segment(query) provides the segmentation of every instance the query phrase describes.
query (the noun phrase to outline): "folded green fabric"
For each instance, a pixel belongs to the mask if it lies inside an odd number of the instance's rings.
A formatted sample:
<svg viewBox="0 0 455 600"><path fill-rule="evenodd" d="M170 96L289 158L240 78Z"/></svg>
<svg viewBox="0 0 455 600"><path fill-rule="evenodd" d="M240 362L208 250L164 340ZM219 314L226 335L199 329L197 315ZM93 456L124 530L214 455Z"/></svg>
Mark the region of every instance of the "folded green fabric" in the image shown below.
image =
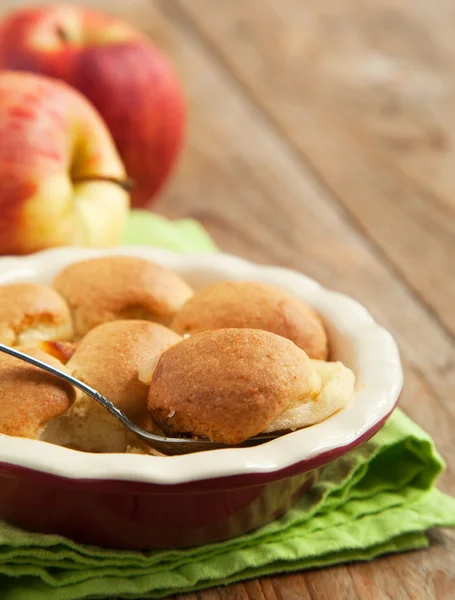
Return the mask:
<svg viewBox="0 0 455 600"><path fill-rule="evenodd" d="M327 467L318 483L283 517L256 532L222 543L193 549L142 552L108 550L81 545L59 536L32 534L0 522L0 597L4 600L74 600L115 596L125 598L160 598L180 592L192 591L268 574L318 567L356 560L367 560L385 553L421 548L429 544L424 531L435 526L455 526L455 500L440 492L433 486L444 465L429 436L397 409L387 423L375 437L360 448ZM155 215L135 214L127 232L126 243L146 243L167 247L167 231L174 251L209 251L215 247L200 226L190 221L171 223Z"/></svg>
<svg viewBox="0 0 455 600"><path fill-rule="evenodd" d="M152 245L165 248L172 251L186 253L193 252L212 252L217 250L216 246L206 231L197 221L190 219L184 219L176 221L172 221L154 213L142 210L133 210L125 228L122 244L127 245Z"/></svg>

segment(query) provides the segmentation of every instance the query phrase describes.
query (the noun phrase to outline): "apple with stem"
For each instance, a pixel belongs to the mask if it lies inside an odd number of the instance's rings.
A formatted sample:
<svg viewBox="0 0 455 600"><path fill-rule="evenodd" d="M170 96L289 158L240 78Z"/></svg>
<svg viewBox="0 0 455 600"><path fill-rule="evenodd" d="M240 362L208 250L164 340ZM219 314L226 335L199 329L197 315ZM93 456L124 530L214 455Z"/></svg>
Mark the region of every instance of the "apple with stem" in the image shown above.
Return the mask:
<svg viewBox="0 0 455 600"><path fill-rule="evenodd" d="M135 183L132 195L132 206L144 206L156 195L169 175L181 147L184 128L184 102L178 80L168 61L149 39L121 20L83 7L68 5L50 5L39 8L26 7L9 14L0 25L0 68L38 72L66 81L87 96L99 111L110 129L128 173Z"/></svg>
<svg viewBox="0 0 455 600"><path fill-rule="evenodd" d="M69 245L103 246L117 244L120 240L129 206L128 182L123 165L107 127L96 110L83 95L66 84L41 75L0 70L0 254L24 254L54 246Z"/></svg>

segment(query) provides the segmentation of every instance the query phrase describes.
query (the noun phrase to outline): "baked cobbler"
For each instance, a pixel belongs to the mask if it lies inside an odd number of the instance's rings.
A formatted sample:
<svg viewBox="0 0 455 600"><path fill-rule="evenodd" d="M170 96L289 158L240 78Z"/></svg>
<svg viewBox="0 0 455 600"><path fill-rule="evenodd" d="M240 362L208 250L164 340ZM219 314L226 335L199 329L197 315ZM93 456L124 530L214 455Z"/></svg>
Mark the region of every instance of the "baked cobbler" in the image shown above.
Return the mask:
<svg viewBox="0 0 455 600"><path fill-rule="evenodd" d="M66 267L55 277L52 286L32 283L17 283L0 286L0 342L11 346L18 345L26 352L63 369L104 395L132 421L146 430L165 435L203 438L227 444L237 444L263 432L288 432L323 421L345 406L353 398L355 381L354 373L340 362L328 362L329 342L323 322L315 310L290 293L277 287L257 282L219 282L194 292L182 278L168 269L147 260L125 256L112 256L81 261ZM0 433L37 439L88 452L148 452L121 423L92 399L51 375L12 357L0 354Z"/></svg>

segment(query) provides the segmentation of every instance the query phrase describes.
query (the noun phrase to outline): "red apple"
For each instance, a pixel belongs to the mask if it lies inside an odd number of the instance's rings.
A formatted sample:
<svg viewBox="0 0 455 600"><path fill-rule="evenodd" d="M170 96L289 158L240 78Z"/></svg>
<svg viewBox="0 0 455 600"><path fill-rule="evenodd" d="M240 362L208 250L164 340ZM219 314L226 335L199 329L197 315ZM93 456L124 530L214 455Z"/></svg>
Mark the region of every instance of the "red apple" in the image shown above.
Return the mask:
<svg viewBox="0 0 455 600"><path fill-rule="evenodd" d="M96 246L113 245L119 242L128 211L129 200L125 185L125 171L111 136L102 118L85 97L67 84L44 76L18 72L0 71L0 254L23 254L54 246L67 245L81 245Z"/></svg>
<svg viewBox="0 0 455 600"><path fill-rule="evenodd" d="M109 127L125 165L129 177L135 181L132 197L132 206L143 206L155 195L169 174L181 146L184 121L184 103L176 76L167 60L148 39L125 23L112 17L80 7L55 5L41 8L27 7L11 14L0 25L0 68L40 72L66 81L86 95L98 109Z"/></svg>

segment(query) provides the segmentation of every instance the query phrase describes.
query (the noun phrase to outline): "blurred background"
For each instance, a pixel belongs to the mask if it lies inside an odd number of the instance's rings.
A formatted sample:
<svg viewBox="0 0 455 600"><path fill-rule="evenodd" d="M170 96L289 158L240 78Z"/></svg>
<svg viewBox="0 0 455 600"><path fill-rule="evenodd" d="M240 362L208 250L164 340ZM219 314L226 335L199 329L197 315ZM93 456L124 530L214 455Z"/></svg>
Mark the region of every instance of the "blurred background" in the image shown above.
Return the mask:
<svg viewBox="0 0 455 600"><path fill-rule="evenodd" d="M170 218L191 217L202 222L221 249L257 261L287 266L305 272L327 286L352 294L395 334L402 349L407 371L407 389L401 405L437 439L444 455L454 450L452 428L454 409L449 402L455 386L455 145L455 47L454 40L455 3L443 1L433 3L408 0L233 0L81 0L79 4L118 16L151 38L172 61L182 84L188 108L186 137L174 171L149 208ZM18 0L2 0L1 15L24 4ZM447 492L455 493L455 479L446 477Z"/></svg>

